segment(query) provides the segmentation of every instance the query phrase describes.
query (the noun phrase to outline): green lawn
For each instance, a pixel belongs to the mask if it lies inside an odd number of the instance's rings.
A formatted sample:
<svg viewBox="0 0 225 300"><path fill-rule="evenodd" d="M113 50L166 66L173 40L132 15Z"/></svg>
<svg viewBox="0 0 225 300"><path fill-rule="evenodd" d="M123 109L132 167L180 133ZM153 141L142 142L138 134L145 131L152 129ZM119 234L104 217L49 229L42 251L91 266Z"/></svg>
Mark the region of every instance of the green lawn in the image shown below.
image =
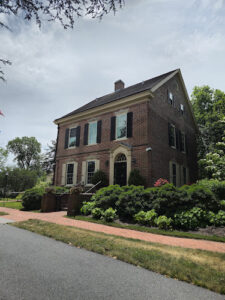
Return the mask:
<svg viewBox="0 0 225 300"><path fill-rule="evenodd" d="M148 232L150 233L163 235L172 236L184 238L200 239L221 242L225 242L225 237L215 236L209 236L196 233L191 233L179 231L171 230L171 231L156 229L158 228L152 228L144 226L130 224L128 225L120 224L113 222L107 222L103 220L97 220L90 217L79 215L80 216L70 217L68 218L73 218L77 220L80 220L95 223L102 224L114 227L121 228L129 229L144 232Z"/></svg>
<svg viewBox="0 0 225 300"><path fill-rule="evenodd" d="M23 208L22 205L22 203L20 202L15 202L17 201L13 202L9 202L5 201L7 202L0 202L0 207L4 207L9 208L17 209L19 210Z"/></svg>
<svg viewBox="0 0 225 300"><path fill-rule="evenodd" d="M0 216L8 215L8 213L2 212L0 212Z"/></svg>
<svg viewBox="0 0 225 300"><path fill-rule="evenodd" d="M101 254L109 256L120 260L167 276L203 287L219 293L225 294L225 254L212 252L164 245L125 238L81 229L74 227L64 226L38 220L28 220L28 221L13 223L11 225L53 238L57 240Z"/></svg>

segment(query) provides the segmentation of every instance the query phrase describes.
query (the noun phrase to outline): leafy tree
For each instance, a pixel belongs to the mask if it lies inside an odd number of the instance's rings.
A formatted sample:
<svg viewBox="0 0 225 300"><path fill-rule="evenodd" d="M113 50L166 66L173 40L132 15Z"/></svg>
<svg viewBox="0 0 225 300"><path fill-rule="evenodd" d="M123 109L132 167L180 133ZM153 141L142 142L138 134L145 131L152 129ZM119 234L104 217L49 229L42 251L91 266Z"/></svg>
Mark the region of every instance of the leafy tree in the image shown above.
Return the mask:
<svg viewBox="0 0 225 300"><path fill-rule="evenodd" d="M4 167L5 163L8 156L8 151L5 149L1 147L0 148L0 172Z"/></svg>
<svg viewBox="0 0 225 300"><path fill-rule="evenodd" d="M98 18L102 19L103 15L107 14L111 11L116 12L117 8L121 8L124 4L124 0L20 0L16 1L12 0L2 0L0 3L0 14L11 16L21 17L29 21L35 19L36 23L40 26L45 17L49 21L59 21L65 29L74 27L74 22L76 18L84 16L88 16L92 18ZM11 64L9 60L0 59L0 64ZM4 80L4 72L0 66L0 79ZM10 28L4 23L0 21L0 27L8 29Z"/></svg>
<svg viewBox="0 0 225 300"><path fill-rule="evenodd" d="M12 192L18 192L23 191L29 188L31 188L36 184L38 177L37 172L35 171L28 170L16 168L6 168L0 172L0 189L2 188Z"/></svg>
<svg viewBox="0 0 225 300"><path fill-rule="evenodd" d="M218 142L216 145L214 152L211 152L207 153L205 158L200 160L199 163L203 170L204 177L211 179L211 178L221 180L225 180L225 137L222 137L222 142Z"/></svg>
<svg viewBox="0 0 225 300"><path fill-rule="evenodd" d="M55 162L56 143L56 142L57 141L53 140L51 141L51 145L47 145L48 147L48 148L44 154L42 158L43 159L42 164L42 169L48 174L52 173L54 168Z"/></svg>
<svg viewBox="0 0 225 300"><path fill-rule="evenodd" d="M29 170L39 169L40 165L40 160L41 144L37 141L35 137L24 137L20 138L18 137L8 142L7 149L12 153L16 156L15 157L14 161L16 161L19 167L23 169L31 169Z"/></svg>
<svg viewBox="0 0 225 300"><path fill-rule="evenodd" d="M225 129L225 121L224 117L225 113L225 93L222 91L213 89L208 86L204 86L200 87L196 86L193 90L191 100L195 116L200 130L200 134L198 138L198 155L199 159L203 159L207 152L213 152L215 148L217 143L222 141L222 137Z"/></svg>

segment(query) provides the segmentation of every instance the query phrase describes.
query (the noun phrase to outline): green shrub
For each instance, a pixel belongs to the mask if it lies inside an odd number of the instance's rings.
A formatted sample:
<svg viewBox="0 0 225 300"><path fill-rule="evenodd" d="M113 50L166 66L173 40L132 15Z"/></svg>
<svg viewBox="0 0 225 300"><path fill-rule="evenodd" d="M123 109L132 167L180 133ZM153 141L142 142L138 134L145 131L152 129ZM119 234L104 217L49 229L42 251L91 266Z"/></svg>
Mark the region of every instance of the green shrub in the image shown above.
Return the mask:
<svg viewBox="0 0 225 300"><path fill-rule="evenodd" d="M83 215L90 215L92 211L93 208L94 210L95 202L93 201L91 202L84 202L83 206L81 208L81 210L80 210Z"/></svg>
<svg viewBox="0 0 225 300"><path fill-rule="evenodd" d="M207 215L206 211L205 211L198 207L195 207L190 210L182 212L179 214L175 214L174 217L174 226L179 229L190 230L194 230L199 227L205 227L208 223L207 218L208 220Z"/></svg>
<svg viewBox="0 0 225 300"><path fill-rule="evenodd" d="M145 219L145 223L150 226L153 226L157 224L155 223L158 215L157 214L154 209L151 210L146 212Z"/></svg>
<svg viewBox="0 0 225 300"><path fill-rule="evenodd" d="M220 206L222 210L225 210L225 200L221 200L223 201L220 201Z"/></svg>
<svg viewBox="0 0 225 300"><path fill-rule="evenodd" d="M146 218L145 220L146 216L146 212L142 211L138 212L138 213L134 215L134 219L137 223L142 224L144 225L146 222Z"/></svg>
<svg viewBox="0 0 225 300"><path fill-rule="evenodd" d="M99 170L95 172L92 178L91 182L95 185L99 182L102 182L100 183L95 187L98 189L108 186L109 183L107 175L101 170Z"/></svg>
<svg viewBox="0 0 225 300"><path fill-rule="evenodd" d="M97 208L92 209L91 213L93 217L93 218L98 219L99 219L104 215L104 211L102 209L95 207Z"/></svg>
<svg viewBox="0 0 225 300"><path fill-rule="evenodd" d="M141 186L145 186L146 184L146 182L145 178L141 175L139 170L137 169L135 169L131 171L129 176L128 183L130 185Z"/></svg>
<svg viewBox="0 0 225 300"><path fill-rule="evenodd" d="M22 198L22 205L25 211L26 210L39 210L41 207L41 202L44 192L44 188L31 188L33 189L26 190L23 195Z"/></svg>
<svg viewBox="0 0 225 300"><path fill-rule="evenodd" d="M118 201L119 197L123 190L122 189L119 185L110 185L110 186L103 188L99 190L93 195L91 200L96 202L96 207L98 207L104 210L109 209L107 208L112 207L114 210L116 207L115 203Z"/></svg>
<svg viewBox="0 0 225 300"><path fill-rule="evenodd" d="M138 213L138 212L142 210L146 211L150 208L148 199L148 195L145 190L143 186L135 186L131 185L133 186L123 186L122 188L122 192L120 193L118 201L116 203L116 207L118 214L121 219L133 219L134 215Z"/></svg>
<svg viewBox="0 0 225 300"><path fill-rule="evenodd" d="M110 207L111 208L109 208L104 212L103 217L105 221L109 222L113 222L116 218L116 210L114 210L114 209Z"/></svg>
<svg viewBox="0 0 225 300"><path fill-rule="evenodd" d="M205 179L197 182L197 184L205 187L213 192L218 202L219 201L224 200L225 190L225 181L221 181L214 179L209 179L211 180Z"/></svg>
<svg viewBox="0 0 225 300"><path fill-rule="evenodd" d="M190 186L189 187L188 191L187 191L190 198L195 207L198 207L203 209L204 210L218 211L219 207L219 201L217 201L215 196L211 190L205 186L197 185L198 184L194 184Z"/></svg>
<svg viewBox="0 0 225 300"><path fill-rule="evenodd" d="M216 215L215 213L210 211L208 214L208 218L209 222L210 225L219 226L225 226L225 211L220 210Z"/></svg>
<svg viewBox="0 0 225 300"><path fill-rule="evenodd" d="M167 216L161 215L163 216L159 216L155 221L155 223L159 229L161 229L168 230L172 228L172 219L170 218L165 217Z"/></svg>

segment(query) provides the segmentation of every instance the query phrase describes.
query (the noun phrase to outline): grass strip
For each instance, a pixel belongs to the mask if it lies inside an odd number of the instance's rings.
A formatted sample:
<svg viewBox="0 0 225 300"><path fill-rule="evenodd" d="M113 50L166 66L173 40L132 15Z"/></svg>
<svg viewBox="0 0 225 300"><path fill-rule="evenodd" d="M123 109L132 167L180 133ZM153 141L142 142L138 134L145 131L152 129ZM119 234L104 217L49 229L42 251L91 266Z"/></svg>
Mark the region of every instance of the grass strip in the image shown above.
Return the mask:
<svg viewBox="0 0 225 300"><path fill-rule="evenodd" d="M2 212L0 212L0 216L8 215L8 213Z"/></svg>
<svg viewBox="0 0 225 300"><path fill-rule="evenodd" d="M31 231L66 243L77 247L82 248L101 254L106 255L137 266L174 278L203 287L225 295L225 254L193 249L189 249L141 241L95 232L74 227L60 225L38 220L28 220L11 224L11 225Z"/></svg>
<svg viewBox="0 0 225 300"><path fill-rule="evenodd" d="M197 239L214 241L219 242L225 242L225 237L223 237L212 235L205 235L196 233L192 233L180 231L170 230L172 231L158 229L156 228L152 228L144 226L130 224L128 225L120 224L113 222L107 222L103 220L98 220L94 219L91 217L79 215L74 217L68 216L64 216L66 217L78 220L84 221L101 224L114 227L127 229L150 233L155 234L184 238Z"/></svg>
<svg viewBox="0 0 225 300"><path fill-rule="evenodd" d="M2 202L0 203L0 207L4 207L8 208L17 209L19 210L23 208L22 203L23 202L19 202L15 201L16 202Z"/></svg>

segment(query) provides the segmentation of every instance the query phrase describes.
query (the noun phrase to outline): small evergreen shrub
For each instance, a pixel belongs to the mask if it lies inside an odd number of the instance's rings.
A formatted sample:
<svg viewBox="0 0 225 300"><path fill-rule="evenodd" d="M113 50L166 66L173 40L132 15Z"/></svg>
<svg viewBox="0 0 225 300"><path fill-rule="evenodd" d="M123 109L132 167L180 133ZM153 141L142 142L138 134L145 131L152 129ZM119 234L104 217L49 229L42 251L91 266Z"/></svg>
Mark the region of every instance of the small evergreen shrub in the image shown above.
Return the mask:
<svg viewBox="0 0 225 300"><path fill-rule="evenodd" d="M93 217L93 218L98 219L102 219L100 218L104 216L104 211L102 209L95 207L97 208L92 209L91 213Z"/></svg>
<svg viewBox="0 0 225 300"><path fill-rule="evenodd" d="M220 181L216 179L212 179L208 180L209 179L205 179L198 181L198 183L197 184L202 186L206 187L206 188L211 190L215 196L218 202L219 201L224 200L225 192L225 181Z"/></svg>
<svg viewBox="0 0 225 300"><path fill-rule="evenodd" d="M110 185L110 186L103 188L99 190L92 196L91 200L96 202L96 207L98 207L104 210L109 209L107 208L111 207L114 209L116 209L116 203L118 200L123 190L122 189L119 185Z"/></svg>
<svg viewBox="0 0 225 300"><path fill-rule="evenodd" d="M155 221L156 224L159 229L161 229L168 230L172 228L172 219L170 218L165 217L167 216L161 215L163 216L159 216Z"/></svg>
<svg viewBox="0 0 225 300"><path fill-rule="evenodd" d="M41 207L41 202L43 195L45 192L44 188L33 188L25 191L22 197L22 205L25 211L26 210L39 210Z"/></svg>
<svg viewBox="0 0 225 300"><path fill-rule="evenodd" d="M205 227L208 223L208 219L206 211L205 211L198 207L195 207L190 210L181 212L180 214L175 214L174 217L174 226L179 229L190 230L194 230L199 227Z"/></svg>
<svg viewBox="0 0 225 300"><path fill-rule="evenodd" d="M99 170L95 172L92 178L91 182L95 185L99 182L100 182L96 187L96 189L98 189L108 186L109 183L107 175L101 170Z"/></svg>
<svg viewBox="0 0 225 300"><path fill-rule="evenodd" d="M109 208L104 212L103 217L106 222L113 222L116 218L116 210L114 210L114 209L110 207L111 208Z"/></svg>
<svg viewBox="0 0 225 300"><path fill-rule="evenodd" d="M137 169L135 169L131 171L129 176L128 183L130 185L141 186L145 186L146 184L146 182L145 178L141 175L139 170Z"/></svg>
<svg viewBox="0 0 225 300"><path fill-rule="evenodd" d="M91 202L84 202L84 203L80 210L83 215L90 215L95 206L95 202L93 201Z"/></svg>

